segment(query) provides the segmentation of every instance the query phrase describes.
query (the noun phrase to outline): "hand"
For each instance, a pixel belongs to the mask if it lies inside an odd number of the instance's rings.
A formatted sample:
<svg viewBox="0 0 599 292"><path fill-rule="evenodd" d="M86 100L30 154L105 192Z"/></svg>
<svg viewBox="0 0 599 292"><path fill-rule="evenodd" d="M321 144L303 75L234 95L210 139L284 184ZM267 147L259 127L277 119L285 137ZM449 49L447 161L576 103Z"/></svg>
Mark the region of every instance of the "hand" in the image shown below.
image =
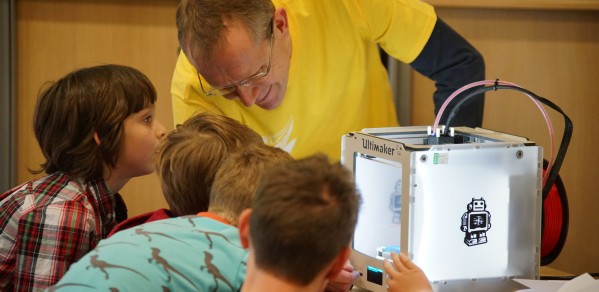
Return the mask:
<svg viewBox="0 0 599 292"><path fill-rule="evenodd" d="M359 276L359 271L354 271L353 267L348 259L343 268L339 273L339 274L329 281L326 286L325 291L332 292L343 292L348 291L351 289L353 281Z"/></svg>
<svg viewBox="0 0 599 292"><path fill-rule="evenodd" d="M397 291L406 292L415 292L432 291L432 288L424 272L416 265L403 253L399 255L395 253L391 253L393 264L386 259L384 261L384 269L388 276L387 280L388 292L393 292Z"/></svg>

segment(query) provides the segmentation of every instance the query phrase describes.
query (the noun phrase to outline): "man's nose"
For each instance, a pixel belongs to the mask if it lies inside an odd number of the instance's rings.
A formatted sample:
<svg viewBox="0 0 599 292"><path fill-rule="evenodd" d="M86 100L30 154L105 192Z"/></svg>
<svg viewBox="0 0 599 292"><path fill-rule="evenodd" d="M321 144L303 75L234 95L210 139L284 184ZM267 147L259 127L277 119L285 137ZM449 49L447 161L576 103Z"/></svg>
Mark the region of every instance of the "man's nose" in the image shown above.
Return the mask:
<svg viewBox="0 0 599 292"><path fill-rule="evenodd" d="M236 88L236 92L240 100L243 104L244 106L248 107L254 105L259 94L259 88L254 86L239 86Z"/></svg>

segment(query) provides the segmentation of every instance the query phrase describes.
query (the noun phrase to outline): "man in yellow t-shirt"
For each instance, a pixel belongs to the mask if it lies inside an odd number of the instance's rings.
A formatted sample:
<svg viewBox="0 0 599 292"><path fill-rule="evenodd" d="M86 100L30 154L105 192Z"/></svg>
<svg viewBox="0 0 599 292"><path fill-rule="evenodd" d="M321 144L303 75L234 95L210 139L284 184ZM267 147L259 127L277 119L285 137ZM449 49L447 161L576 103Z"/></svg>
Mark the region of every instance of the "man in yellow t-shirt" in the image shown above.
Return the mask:
<svg viewBox="0 0 599 292"><path fill-rule="evenodd" d="M379 47L391 56L411 65L414 69L436 81L437 91L434 96L436 111L450 94L463 85L484 79L484 63L480 54L466 41L437 17L431 5L415 0L182 0L177 11L178 34L182 52L179 57L172 81L173 108L176 125L181 123L193 114L207 111L231 117L249 126L260 134L268 144L285 149L297 158L323 151L334 159L339 159L342 135L365 128L397 126L397 119L386 70L381 61ZM459 112L468 113L453 120L455 125L478 126L482 123L483 99L474 99Z"/></svg>

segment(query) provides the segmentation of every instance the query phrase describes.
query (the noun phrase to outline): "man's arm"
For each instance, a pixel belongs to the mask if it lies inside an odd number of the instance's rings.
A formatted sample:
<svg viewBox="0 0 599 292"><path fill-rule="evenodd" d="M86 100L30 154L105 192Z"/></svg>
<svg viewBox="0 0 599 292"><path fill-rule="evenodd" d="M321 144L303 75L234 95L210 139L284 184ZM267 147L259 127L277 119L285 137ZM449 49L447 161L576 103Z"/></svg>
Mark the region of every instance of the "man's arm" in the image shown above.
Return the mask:
<svg viewBox="0 0 599 292"><path fill-rule="evenodd" d="M435 114L437 114L444 101L455 91L463 86L476 81L485 80L485 65L482 55L460 35L439 18L437 18L436 24L428 41L420 54L410 65L418 72L435 81L436 89L433 97L435 105ZM462 126L477 127L482 125L484 104L484 97L473 97L463 105L451 123L451 126ZM445 124L449 112L456 100L445 110L445 112L439 124ZM461 94L467 94L468 91Z"/></svg>

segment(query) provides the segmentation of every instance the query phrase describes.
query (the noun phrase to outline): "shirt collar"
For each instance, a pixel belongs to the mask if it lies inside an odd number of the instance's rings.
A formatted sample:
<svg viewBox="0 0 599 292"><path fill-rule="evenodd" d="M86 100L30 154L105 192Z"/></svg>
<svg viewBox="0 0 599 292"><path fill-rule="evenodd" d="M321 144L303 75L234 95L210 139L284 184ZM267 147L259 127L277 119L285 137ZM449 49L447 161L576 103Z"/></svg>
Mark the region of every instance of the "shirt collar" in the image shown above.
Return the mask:
<svg viewBox="0 0 599 292"><path fill-rule="evenodd" d="M216 214L208 212L201 212L196 215L198 216L210 218L217 221L221 222L225 224L231 225L231 223L227 220Z"/></svg>
<svg viewBox="0 0 599 292"><path fill-rule="evenodd" d="M117 224L115 210L117 206L116 205L115 193L110 190L103 178L98 178L92 179L86 184L86 189L88 189L95 209L101 221L103 227L107 228L102 230L102 238L104 238L113 227Z"/></svg>

